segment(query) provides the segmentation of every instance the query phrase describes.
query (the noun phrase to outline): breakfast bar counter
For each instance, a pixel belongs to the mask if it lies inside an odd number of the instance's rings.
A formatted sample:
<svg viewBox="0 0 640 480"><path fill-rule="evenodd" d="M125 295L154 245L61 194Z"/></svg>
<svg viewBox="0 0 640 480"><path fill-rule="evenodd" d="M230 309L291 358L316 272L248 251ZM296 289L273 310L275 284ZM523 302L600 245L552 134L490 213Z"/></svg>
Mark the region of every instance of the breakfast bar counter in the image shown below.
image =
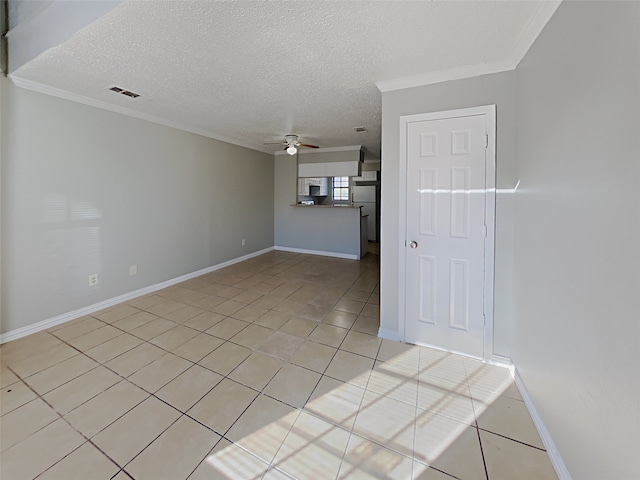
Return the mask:
<svg viewBox="0 0 640 480"><path fill-rule="evenodd" d="M287 244L277 244L276 249L282 247L287 250L341 257L342 258L359 259L366 254L368 249L367 232L368 215L362 216L360 204L317 204L309 205L297 203L299 204L289 204L290 209L287 215Z"/></svg>
<svg viewBox="0 0 640 480"><path fill-rule="evenodd" d="M293 207L308 208L339 208L343 209L350 208L358 208L358 209L362 208L362 205L352 204L296 204L289 205Z"/></svg>

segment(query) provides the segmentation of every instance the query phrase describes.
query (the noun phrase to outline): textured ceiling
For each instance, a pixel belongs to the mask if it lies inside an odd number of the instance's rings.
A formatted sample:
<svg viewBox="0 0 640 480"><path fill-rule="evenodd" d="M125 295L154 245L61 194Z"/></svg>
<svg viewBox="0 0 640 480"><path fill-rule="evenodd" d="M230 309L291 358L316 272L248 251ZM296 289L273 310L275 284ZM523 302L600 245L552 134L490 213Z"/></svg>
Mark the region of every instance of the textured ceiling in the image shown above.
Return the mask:
<svg viewBox="0 0 640 480"><path fill-rule="evenodd" d="M63 43L48 50L13 72L11 76L158 117L220 139L272 153L278 146L265 147L263 143L281 140L288 133L298 134L301 141L327 147L364 144L369 157L379 158L381 131L381 96L375 82L466 66L498 62L509 59L541 2L533 1L435 1L236 1L220 2L198 1L148 1L128 0ZM114 84L143 95L135 100L106 90ZM357 134L352 127L365 126L369 133Z"/></svg>

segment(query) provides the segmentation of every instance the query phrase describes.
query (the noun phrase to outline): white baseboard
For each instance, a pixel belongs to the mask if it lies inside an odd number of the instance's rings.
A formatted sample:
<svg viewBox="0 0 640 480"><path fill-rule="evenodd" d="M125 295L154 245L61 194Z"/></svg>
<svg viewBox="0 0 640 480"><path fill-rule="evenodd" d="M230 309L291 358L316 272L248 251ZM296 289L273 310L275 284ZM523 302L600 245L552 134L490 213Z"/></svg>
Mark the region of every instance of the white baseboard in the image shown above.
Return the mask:
<svg viewBox="0 0 640 480"><path fill-rule="evenodd" d="M354 254L350 254L334 252L319 251L280 246L276 246L273 248L277 251L284 251L288 252L315 255L326 256L340 258L348 259L359 260L359 256Z"/></svg>
<svg viewBox="0 0 640 480"><path fill-rule="evenodd" d="M516 368L513 370L514 380L535 425L558 477L561 480L572 480L572 478L549 432L543 422L541 417L536 409L523 381Z"/></svg>
<svg viewBox="0 0 640 480"><path fill-rule="evenodd" d="M512 361L509 357L497 355L493 355L488 359L481 360L486 363L509 369L527 409L528 410L535 425L558 477L561 480L573 480L550 434L537 411L527 390ZM402 341L399 332L396 330L380 328L377 335L382 338L397 341ZM439 350L450 351L439 347L428 346Z"/></svg>
<svg viewBox="0 0 640 480"><path fill-rule="evenodd" d="M33 333L48 329L71 320L93 313L118 304L168 287L226 267L238 263L274 250L273 246L265 249L255 252L178 277L130 292L66 313L23 327L10 331L0 335L0 344L15 340Z"/></svg>
<svg viewBox="0 0 640 480"><path fill-rule="evenodd" d="M484 362L495 365L502 366L512 366L513 364L511 357L495 354L491 354L488 358L483 360Z"/></svg>

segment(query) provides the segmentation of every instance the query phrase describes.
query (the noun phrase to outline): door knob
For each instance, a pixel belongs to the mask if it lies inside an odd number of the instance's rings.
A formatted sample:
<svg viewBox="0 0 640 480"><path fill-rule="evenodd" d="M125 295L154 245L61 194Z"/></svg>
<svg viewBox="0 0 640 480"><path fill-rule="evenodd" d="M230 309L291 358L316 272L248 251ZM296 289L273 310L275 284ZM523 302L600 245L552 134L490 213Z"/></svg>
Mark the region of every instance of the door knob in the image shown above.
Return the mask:
<svg viewBox="0 0 640 480"><path fill-rule="evenodd" d="M418 247L418 243L415 241L411 241L409 244L409 246L413 249L417 248Z"/></svg>

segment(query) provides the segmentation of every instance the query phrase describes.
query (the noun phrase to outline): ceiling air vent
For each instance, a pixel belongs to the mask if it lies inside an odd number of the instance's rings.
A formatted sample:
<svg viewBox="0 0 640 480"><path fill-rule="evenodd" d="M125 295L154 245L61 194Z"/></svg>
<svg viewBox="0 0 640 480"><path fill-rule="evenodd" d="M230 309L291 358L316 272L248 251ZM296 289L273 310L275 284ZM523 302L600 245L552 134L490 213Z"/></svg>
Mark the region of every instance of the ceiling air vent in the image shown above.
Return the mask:
<svg viewBox="0 0 640 480"><path fill-rule="evenodd" d="M359 127L355 127L352 129L358 133L366 133L367 131L365 127L361 126Z"/></svg>
<svg viewBox="0 0 640 480"><path fill-rule="evenodd" d="M127 96L131 98L135 98L140 97L140 94L138 94L129 90L126 90L120 87L116 86L112 86L108 88L108 90Z"/></svg>

